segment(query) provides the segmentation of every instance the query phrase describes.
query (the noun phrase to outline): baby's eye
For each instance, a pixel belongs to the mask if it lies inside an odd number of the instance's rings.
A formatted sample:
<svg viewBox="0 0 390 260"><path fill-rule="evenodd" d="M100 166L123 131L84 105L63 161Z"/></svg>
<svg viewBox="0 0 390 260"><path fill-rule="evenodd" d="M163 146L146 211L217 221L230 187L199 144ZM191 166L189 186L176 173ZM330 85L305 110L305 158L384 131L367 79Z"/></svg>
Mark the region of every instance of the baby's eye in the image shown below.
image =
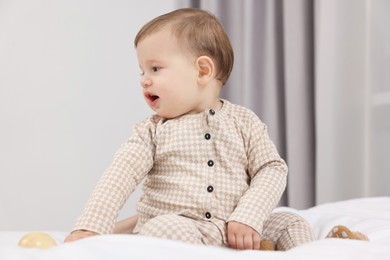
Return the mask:
<svg viewBox="0 0 390 260"><path fill-rule="evenodd" d="M145 73L142 71L140 74L140 76L144 76Z"/></svg>
<svg viewBox="0 0 390 260"><path fill-rule="evenodd" d="M152 70L153 72L157 72L162 68L160 67L154 66L153 68L152 66Z"/></svg>

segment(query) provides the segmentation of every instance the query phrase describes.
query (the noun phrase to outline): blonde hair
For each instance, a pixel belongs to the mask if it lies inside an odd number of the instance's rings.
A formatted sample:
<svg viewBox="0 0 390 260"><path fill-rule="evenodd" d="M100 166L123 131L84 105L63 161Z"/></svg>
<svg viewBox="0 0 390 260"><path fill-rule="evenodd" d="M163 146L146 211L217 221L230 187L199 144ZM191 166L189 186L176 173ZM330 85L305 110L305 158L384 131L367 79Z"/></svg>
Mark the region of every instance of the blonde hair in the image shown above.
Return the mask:
<svg viewBox="0 0 390 260"><path fill-rule="evenodd" d="M178 40L179 44L186 47L196 56L208 56L213 60L216 66L216 77L224 85L228 79L232 70L234 61L234 53L229 38L217 18L212 14L204 10L193 8L183 8L164 14L153 19L143 26L136 36L134 42L135 48L141 40L169 25L173 34Z"/></svg>

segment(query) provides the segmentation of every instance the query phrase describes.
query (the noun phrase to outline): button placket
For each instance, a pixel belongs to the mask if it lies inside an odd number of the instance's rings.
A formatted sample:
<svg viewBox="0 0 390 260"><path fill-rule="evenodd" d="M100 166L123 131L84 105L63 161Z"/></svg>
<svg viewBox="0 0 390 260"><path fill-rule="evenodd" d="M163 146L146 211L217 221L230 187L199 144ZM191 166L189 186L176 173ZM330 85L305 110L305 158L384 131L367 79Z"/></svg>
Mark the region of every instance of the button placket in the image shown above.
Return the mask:
<svg viewBox="0 0 390 260"><path fill-rule="evenodd" d="M209 221L212 217L212 213L214 209L213 202L214 195L213 194L214 190L213 183L215 162L214 159L215 156L213 150L213 132L212 130L214 126L214 122L215 118L214 119L215 112L212 108L204 112L203 132L204 144L206 149L205 158L206 159L205 164L207 164L206 174L204 179L206 184L204 192L208 195L205 196L204 213L204 217Z"/></svg>

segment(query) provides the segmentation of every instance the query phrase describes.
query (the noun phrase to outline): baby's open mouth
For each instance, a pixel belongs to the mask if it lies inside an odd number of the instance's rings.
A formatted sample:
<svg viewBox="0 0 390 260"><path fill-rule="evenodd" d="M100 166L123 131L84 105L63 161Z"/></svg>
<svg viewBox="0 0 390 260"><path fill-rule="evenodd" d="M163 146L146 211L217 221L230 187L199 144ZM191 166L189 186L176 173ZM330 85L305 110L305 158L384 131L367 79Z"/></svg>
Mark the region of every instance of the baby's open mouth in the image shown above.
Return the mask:
<svg viewBox="0 0 390 260"><path fill-rule="evenodd" d="M150 94L146 94L147 99L148 99L152 102L157 101L155 100L159 99L159 96Z"/></svg>

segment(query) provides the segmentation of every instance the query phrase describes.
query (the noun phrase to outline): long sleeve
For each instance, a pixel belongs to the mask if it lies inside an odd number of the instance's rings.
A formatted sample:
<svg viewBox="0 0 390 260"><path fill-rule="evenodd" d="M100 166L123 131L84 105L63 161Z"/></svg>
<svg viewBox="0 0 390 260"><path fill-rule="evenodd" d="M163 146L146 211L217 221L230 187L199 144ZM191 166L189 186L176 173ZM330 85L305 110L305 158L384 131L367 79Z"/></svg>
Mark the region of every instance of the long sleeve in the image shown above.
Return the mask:
<svg viewBox="0 0 390 260"><path fill-rule="evenodd" d="M74 230L82 229L96 232L100 234L105 234L112 233L119 212L123 205L131 194L153 166L153 158L155 150L153 140L155 124L153 116L135 125L133 132L133 136L126 141L120 148L115 155L112 163L105 172L95 188L82 214L75 225Z"/></svg>
<svg viewBox="0 0 390 260"><path fill-rule="evenodd" d="M264 222L271 212L277 205L286 186L287 166L283 160L279 156L273 143L269 138L267 131L267 127L259 120L251 125L251 131L248 143L248 173L251 178L249 188L240 199L238 204L228 221L236 221L250 226L261 234Z"/></svg>

